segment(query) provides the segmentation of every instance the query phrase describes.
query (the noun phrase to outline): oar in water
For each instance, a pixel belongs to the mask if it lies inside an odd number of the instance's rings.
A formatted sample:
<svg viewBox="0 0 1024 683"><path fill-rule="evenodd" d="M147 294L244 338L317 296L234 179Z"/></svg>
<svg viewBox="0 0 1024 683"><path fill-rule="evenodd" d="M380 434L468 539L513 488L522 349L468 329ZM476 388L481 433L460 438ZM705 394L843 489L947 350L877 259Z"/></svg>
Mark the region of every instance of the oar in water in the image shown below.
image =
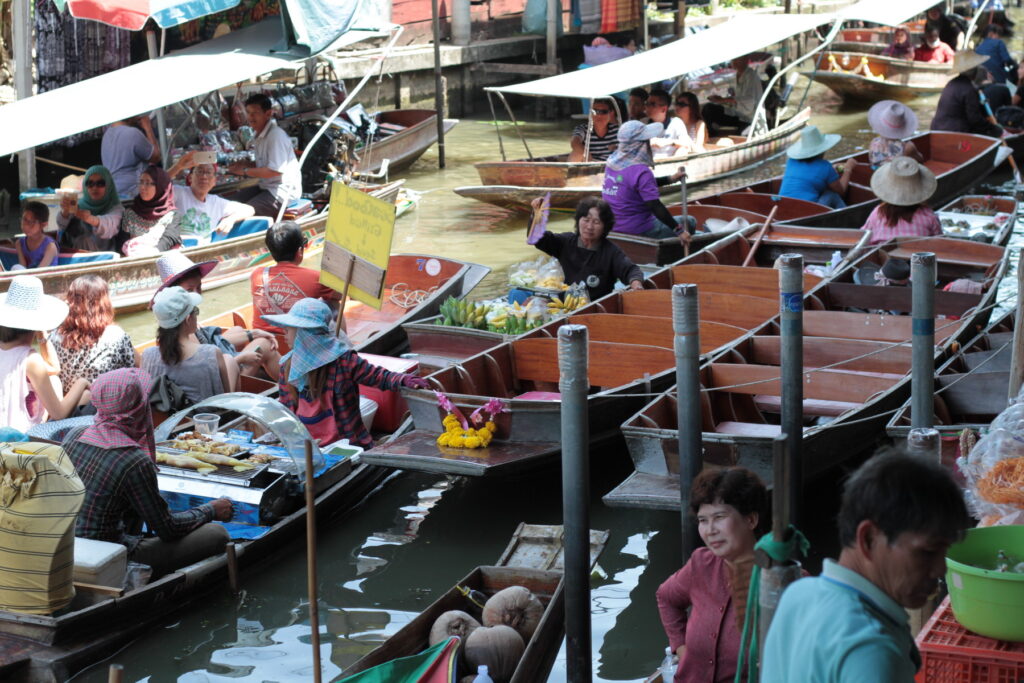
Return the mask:
<svg viewBox="0 0 1024 683"><path fill-rule="evenodd" d="M773 206L752 247L742 264L743 267L750 265L758 249L772 222L778 208L777 204L776 206Z"/></svg>

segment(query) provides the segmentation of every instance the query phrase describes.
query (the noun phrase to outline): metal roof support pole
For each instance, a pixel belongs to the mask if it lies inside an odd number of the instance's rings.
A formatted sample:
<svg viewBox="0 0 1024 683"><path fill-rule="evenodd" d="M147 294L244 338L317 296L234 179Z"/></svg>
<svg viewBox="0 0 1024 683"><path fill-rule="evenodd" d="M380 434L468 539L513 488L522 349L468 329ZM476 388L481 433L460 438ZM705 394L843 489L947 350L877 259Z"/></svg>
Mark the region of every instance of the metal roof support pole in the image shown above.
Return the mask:
<svg viewBox="0 0 1024 683"><path fill-rule="evenodd" d="M911 427L915 429L933 427L934 402L935 340L935 303L936 262L934 253L926 252L918 252L911 255L912 316L912 366L911 389Z"/></svg>
<svg viewBox="0 0 1024 683"><path fill-rule="evenodd" d="M592 679L590 599L590 520L589 516L590 492L588 397L589 384L588 365L588 329L585 325L567 324L558 329L559 388L561 395L562 470L562 492L564 535L565 630L567 657L567 680L571 683L589 683Z"/></svg>
<svg viewBox="0 0 1024 683"><path fill-rule="evenodd" d="M511 120L518 135L523 144L530 161L533 161L533 156L523 135L521 130L520 130L518 122L506 99L501 91L496 91L510 116Z"/></svg>
<svg viewBox="0 0 1024 683"><path fill-rule="evenodd" d="M166 120L163 108L156 109L157 128L157 132L161 155L161 163L165 168L170 165L169 152L166 124ZM160 55L157 42L156 32L149 29L146 33L146 42L150 59L157 59Z"/></svg>
<svg viewBox="0 0 1024 683"><path fill-rule="evenodd" d="M32 55L34 34L31 16L31 0L13 0L12 12L13 30L13 56L15 64L15 86L18 100L32 97L34 89ZM19 151L19 190L23 191L36 187L36 169L35 148Z"/></svg>
<svg viewBox="0 0 1024 683"><path fill-rule="evenodd" d="M496 112L494 107L492 95L491 91L485 89L487 96L488 102L494 123L498 139L499 147L502 158L502 161L507 161L507 159L503 144L503 141L500 128L500 124L496 117Z"/></svg>
<svg viewBox="0 0 1024 683"><path fill-rule="evenodd" d="M1020 325L1015 324L1017 320L1024 320L1024 297L1022 293L1024 289L1024 250L1021 250L1017 267L1017 276L1018 294L1015 312L1015 319L1011 361L1011 367L1008 390L1008 400L1012 401L1016 399L1024 382L1024 324Z"/></svg>
<svg viewBox="0 0 1024 683"><path fill-rule="evenodd" d="M438 0L432 0L432 20L435 88L435 104L438 139L438 160L439 168L445 168L444 118L444 85L441 66L440 43L440 22Z"/></svg>
<svg viewBox="0 0 1024 683"><path fill-rule="evenodd" d="M701 406L701 389L699 376L700 352L698 285L694 284L678 284L673 286L671 296L676 372L678 449L678 464L682 533L682 562L687 562L693 552L700 544L697 527L690 512L690 495L694 479L699 475L703 466Z"/></svg>
<svg viewBox="0 0 1024 683"><path fill-rule="evenodd" d="M788 491L790 522L798 524L803 474L802 444L803 426L803 305L804 292L803 273L803 257L798 254L784 254L780 256L781 267L779 273L780 302L781 390L781 431L787 435L785 451L789 458L793 474L791 481L774 482L775 486L786 486Z"/></svg>

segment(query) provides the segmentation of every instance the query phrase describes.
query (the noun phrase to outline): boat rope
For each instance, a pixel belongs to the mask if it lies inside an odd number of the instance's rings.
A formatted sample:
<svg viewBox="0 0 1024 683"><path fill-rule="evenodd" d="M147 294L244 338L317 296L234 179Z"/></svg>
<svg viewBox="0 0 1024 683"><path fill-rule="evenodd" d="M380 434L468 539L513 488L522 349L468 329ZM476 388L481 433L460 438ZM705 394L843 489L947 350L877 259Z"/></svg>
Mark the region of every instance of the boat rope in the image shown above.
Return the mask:
<svg viewBox="0 0 1024 683"><path fill-rule="evenodd" d="M407 310L420 304L424 301L437 290L436 286L426 290L412 290L407 283L397 283L391 288L391 292L388 298L389 302Z"/></svg>
<svg viewBox="0 0 1024 683"><path fill-rule="evenodd" d="M756 683L759 678L759 639L757 633L760 621L760 585L761 565L755 561L751 574L740 647L734 683L744 683L744 659L746 663L746 680ZM775 540L771 533L764 536L755 544L755 551L761 550L775 563L781 565L796 561L798 557L806 557L810 544L806 537L790 524L783 535L785 540Z"/></svg>

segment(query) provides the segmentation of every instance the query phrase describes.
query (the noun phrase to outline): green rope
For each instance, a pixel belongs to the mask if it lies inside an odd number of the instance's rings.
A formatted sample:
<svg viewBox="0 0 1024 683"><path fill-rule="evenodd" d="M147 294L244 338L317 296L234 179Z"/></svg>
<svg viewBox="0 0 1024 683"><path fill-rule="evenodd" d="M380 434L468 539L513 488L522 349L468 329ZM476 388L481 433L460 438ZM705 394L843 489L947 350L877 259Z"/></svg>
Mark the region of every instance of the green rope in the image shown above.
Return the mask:
<svg viewBox="0 0 1024 683"><path fill-rule="evenodd" d="M734 683L743 683L743 664L745 658L747 663L747 679L754 682L758 681L759 645L756 633L759 621L759 591L761 567L755 563L751 575L736 673ZM798 557L805 557L810 546L809 542L799 530L790 525L786 531L787 540L775 541L770 533L761 538L755 545L755 550L761 549L775 562L783 563Z"/></svg>

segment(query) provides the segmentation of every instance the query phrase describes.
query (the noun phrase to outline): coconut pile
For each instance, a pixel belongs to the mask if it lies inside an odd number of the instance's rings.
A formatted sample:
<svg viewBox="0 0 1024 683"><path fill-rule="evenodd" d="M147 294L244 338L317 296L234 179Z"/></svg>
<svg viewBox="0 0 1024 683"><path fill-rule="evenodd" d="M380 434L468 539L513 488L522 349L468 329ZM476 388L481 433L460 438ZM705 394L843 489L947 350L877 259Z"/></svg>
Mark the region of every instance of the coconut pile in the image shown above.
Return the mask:
<svg viewBox="0 0 1024 683"><path fill-rule="evenodd" d="M494 594L485 604L482 613L482 623L466 612L457 610L445 612L434 622L429 635L429 645L434 645L452 636L460 637L462 655L471 673L462 679L460 683L472 683L479 665L487 665L490 677L497 683L502 683L510 680L544 612L544 607L539 598L523 586L511 586Z"/></svg>

